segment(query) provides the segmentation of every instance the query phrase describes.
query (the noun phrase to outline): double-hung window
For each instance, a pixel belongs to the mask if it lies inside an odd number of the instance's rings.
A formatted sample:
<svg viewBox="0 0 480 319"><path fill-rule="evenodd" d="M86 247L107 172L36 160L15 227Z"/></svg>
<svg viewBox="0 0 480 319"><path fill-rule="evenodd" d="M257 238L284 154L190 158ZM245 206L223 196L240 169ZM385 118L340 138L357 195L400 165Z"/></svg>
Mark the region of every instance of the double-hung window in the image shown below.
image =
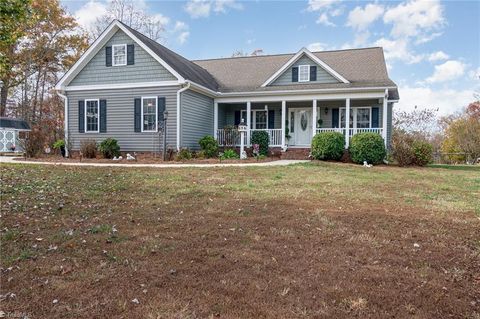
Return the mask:
<svg viewBox="0 0 480 319"><path fill-rule="evenodd" d="M349 128L371 128L371 107L354 107L350 109L350 113ZM341 128L345 128L346 112L346 108L340 108L340 114L339 123Z"/></svg>
<svg viewBox="0 0 480 319"><path fill-rule="evenodd" d="M298 81L301 82L306 82L310 81L310 66L308 65L299 65L298 69L299 71Z"/></svg>
<svg viewBox="0 0 480 319"><path fill-rule="evenodd" d="M127 64L127 56L126 58L127 52L127 45L125 44L122 44L118 45L114 45L112 46L113 54L113 61L112 65L115 66L123 66Z"/></svg>
<svg viewBox="0 0 480 319"><path fill-rule="evenodd" d="M268 117L268 112L265 110L252 110L251 113L251 127L254 129L267 129ZM243 119L245 125L247 121L246 116L246 110L241 110L241 119Z"/></svg>
<svg viewBox="0 0 480 319"><path fill-rule="evenodd" d="M142 132L157 132L157 120L158 116L157 97L142 97Z"/></svg>
<svg viewBox="0 0 480 319"><path fill-rule="evenodd" d="M85 100L85 132L99 132L99 100Z"/></svg>

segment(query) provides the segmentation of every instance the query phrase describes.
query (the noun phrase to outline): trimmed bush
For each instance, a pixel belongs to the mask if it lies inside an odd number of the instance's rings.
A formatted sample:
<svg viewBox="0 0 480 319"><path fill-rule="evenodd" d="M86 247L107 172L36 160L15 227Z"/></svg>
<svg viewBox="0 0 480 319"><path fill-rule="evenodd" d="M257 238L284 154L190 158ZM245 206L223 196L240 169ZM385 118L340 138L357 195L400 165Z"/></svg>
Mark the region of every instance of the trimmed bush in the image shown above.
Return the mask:
<svg viewBox="0 0 480 319"><path fill-rule="evenodd" d="M344 153L345 147L345 139L343 134L338 132L321 132L323 133L316 134L312 140L311 153L313 158L319 160L340 160Z"/></svg>
<svg viewBox="0 0 480 319"><path fill-rule="evenodd" d="M253 131L251 137L251 143L252 145L257 144L259 145L259 155L267 156L268 154L270 138L269 137L268 132L264 131Z"/></svg>
<svg viewBox="0 0 480 319"><path fill-rule="evenodd" d="M110 159L117 156L120 156L120 147L118 144L117 140L113 138L107 138L101 142L98 148L101 153L102 153L104 158Z"/></svg>
<svg viewBox="0 0 480 319"><path fill-rule="evenodd" d="M351 139L349 150L352 161L356 163L361 164L365 161L371 164L378 164L382 162L386 155L386 151L383 138L380 134L369 132L359 133L354 135Z"/></svg>
<svg viewBox="0 0 480 319"><path fill-rule="evenodd" d="M185 148L183 148L177 153L176 158L177 161L189 160L192 159L193 155L191 151L189 149Z"/></svg>
<svg viewBox="0 0 480 319"><path fill-rule="evenodd" d="M419 140L417 140L412 143L412 149L414 156L413 164L420 166L424 166L432 162L433 158L433 149L432 145L425 141Z"/></svg>
<svg viewBox="0 0 480 319"><path fill-rule="evenodd" d="M80 144L80 150L84 158L96 158L97 149L97 145L95 141L96 140L87 139L89 140L82 140Z"/></svg>
<svg viewBox="0 0 480 319"><path fill-rule="evenodd" d="M205 136L201 139L198 142L202 150L204 157L208 158L217 157L218 153L218 143L213 136L212 136L206 135L208 136Z"/></svg>

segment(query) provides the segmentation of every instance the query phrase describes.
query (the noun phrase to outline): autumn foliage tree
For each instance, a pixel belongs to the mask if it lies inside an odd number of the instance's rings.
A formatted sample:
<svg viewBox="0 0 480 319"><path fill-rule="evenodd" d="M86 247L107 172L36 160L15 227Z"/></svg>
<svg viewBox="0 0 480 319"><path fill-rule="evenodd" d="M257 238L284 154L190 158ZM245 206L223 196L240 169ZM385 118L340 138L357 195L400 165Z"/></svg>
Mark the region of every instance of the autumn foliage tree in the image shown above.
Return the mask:
<svg viewBox="0 0 480 319"><path fill-rule="evenodd" d="M443 118L442 121L445 132L445 138L442 144L442 152L451 154L450 158L454 161L459 161L468 160L472 162L480 158L480 101L477 101L470 104L462 113Z"/></svg>
<svg viewBox="0 0 480 319"><path fill-rule="evenodd" d="M63 102L54 94L53 89L60 76L74 63L85 50L88 42L86 35L80 32L76 20L63 9L57 0L18 0L0 1L0 12L9 14L9 25L7 29L2 31L2 63L1 79L3 83L2 92L1 110L2 116L7 115L23 118L33 126L37 126L46 132L47 139L56 139L62 130L63 112ZM19 16L20 20L15 20L15 16Z"/></svg>

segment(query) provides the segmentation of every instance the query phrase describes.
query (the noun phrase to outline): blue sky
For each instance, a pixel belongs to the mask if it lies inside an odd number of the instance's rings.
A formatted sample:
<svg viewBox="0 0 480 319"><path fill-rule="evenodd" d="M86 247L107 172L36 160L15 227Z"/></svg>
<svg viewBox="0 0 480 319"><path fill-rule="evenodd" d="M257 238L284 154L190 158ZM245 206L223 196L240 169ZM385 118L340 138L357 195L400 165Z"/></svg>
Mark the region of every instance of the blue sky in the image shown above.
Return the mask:
<svg viewBox="0 0 480 319"><path fill-rule="evenodd" d="M384 47L390 77L398 84L401 98L398 108L411 109L416 105L420 107L438 107L442 115L458 110L474 99L473 92L480 92L480 1L342 1L338 0L304 1L247 1L225 0L158 1L134 0L136 6L147 10L165 24L163 44L190 59L228 57L238 50L248 53L261 48L265 54L292 53L304 47L314 50L332 50L376 46ZM77 17L82 25L88 28L96 18L104 13L109 1L101 0L82 1L61 1L69 12Z"/></svg>

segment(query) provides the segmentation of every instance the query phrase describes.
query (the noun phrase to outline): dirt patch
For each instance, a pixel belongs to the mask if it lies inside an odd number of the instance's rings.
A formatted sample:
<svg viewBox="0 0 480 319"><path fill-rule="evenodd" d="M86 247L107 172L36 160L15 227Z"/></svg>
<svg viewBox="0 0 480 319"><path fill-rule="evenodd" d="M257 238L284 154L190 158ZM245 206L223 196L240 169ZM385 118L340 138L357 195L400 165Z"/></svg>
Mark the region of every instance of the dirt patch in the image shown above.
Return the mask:
<svg viewBox="0 0 480 319"><path fill-rule="evenodd" d="M23 313L32 318L114 317L119 318L258 318L383 318L387 317L406 318L476 318L480 312L480 234L479 203L480 179L471 173L432 169L411 170L386 167L367 169L358 166L325 163L280 168L155 170L149 169L38 167L19 165L2 165L1 189L2 281L2 310L8 313ZM452 205L446 206L438 201L439 196Z"/></svg>

